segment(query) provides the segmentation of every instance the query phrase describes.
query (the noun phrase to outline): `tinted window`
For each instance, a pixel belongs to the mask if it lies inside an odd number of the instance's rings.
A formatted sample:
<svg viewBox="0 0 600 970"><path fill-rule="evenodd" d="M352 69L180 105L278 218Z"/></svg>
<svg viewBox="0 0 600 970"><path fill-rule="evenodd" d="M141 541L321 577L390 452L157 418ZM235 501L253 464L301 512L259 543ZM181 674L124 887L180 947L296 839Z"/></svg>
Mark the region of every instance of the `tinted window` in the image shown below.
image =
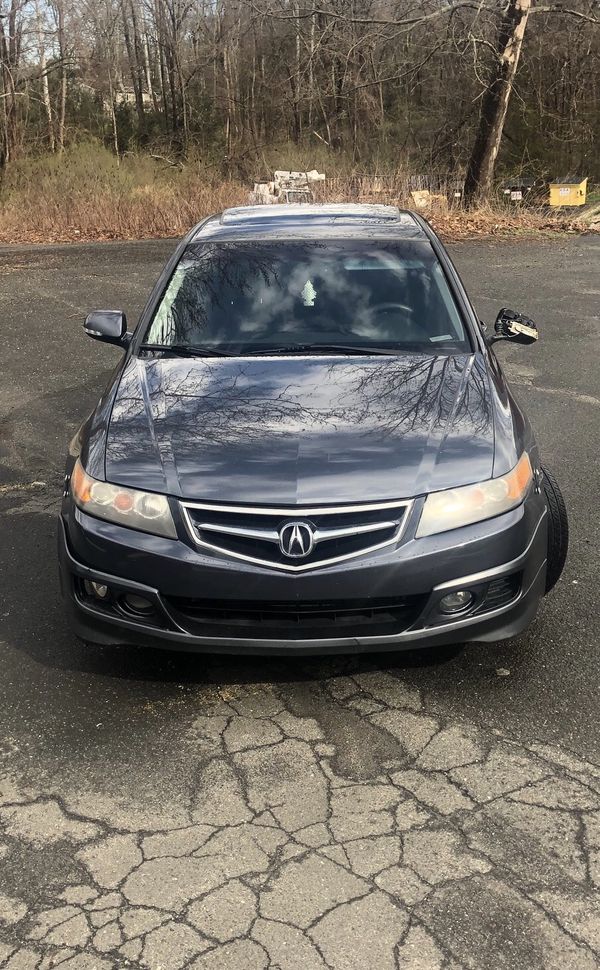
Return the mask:
<svg viewBox="0 0 600 970"><path fill-rule="evenodd" d="M443 353L471 352L468 337L441 267L428 242L347 241L265 241L193 244L186 250L169 284L144 340L161 344L183 344L235 352L264 352L300 344L319 345L341 344L356 347Z"/></svg>

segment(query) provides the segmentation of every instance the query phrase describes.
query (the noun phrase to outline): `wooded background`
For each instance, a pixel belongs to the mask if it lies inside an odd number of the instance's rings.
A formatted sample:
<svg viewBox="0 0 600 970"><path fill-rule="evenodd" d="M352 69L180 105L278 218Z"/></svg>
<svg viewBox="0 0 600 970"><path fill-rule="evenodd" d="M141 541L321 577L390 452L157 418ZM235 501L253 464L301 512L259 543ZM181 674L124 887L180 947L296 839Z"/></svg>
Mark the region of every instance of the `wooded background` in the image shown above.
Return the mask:
<svg viewBox="0 0 600 970"><path fill-rule="evenodd" d="M116 153L148 152L174 163L194 151L227 177L250 180L265 175L291 143L301 163L326 168L328 172L371 172L451 173L466 181L467 197L486 196L500 175L517 173L546 178L574 173L600 180L600 9L597 0L573 0L567 5L528 0L456 0L324 0L314 6L301 0L0 0L0 170L27 154L58 153L77 141L96 139Z"/></svg>

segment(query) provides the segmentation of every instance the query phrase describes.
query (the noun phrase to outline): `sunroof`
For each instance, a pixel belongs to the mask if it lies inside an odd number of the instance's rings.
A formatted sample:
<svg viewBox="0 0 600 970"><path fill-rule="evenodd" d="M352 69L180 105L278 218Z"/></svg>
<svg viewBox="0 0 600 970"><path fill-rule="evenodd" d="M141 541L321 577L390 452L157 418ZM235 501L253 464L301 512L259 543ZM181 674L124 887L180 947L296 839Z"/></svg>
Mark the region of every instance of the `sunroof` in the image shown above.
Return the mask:
<svg viewBox="0 0 600 970"><path fill-rule="evenodd" d="M402 215L396 207L383 205L339 204L325 204L321 205L305 204L286 204L282 205L261 205L232 208L225 211L221 218L222 225L242 222L289 221L297 219L301 221L308 219L329 221L333 219L381 222L401 222Z"/></svg>

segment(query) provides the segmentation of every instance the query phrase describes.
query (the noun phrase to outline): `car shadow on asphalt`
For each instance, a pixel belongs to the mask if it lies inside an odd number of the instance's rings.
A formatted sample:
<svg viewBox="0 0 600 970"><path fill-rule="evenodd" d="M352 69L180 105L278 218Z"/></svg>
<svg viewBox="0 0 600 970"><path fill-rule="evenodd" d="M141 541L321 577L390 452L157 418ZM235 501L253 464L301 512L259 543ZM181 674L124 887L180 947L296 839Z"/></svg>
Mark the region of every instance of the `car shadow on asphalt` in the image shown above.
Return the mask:
<svg viewBox="0 0 600 970"><path fill-rule="evenodd" d="M184 724L193 722L201 711L240 692L276 691L287 708L297 716L316 718L336 746L337 770L352 763L352 770L367 778L377 774L379 762L390 758L390 738L376 733L356 711L350 713L331 701L338 689L345 690L347 676L374 671L399 682L394 690L414 692L424 710L446 716L483 718L488 724L505 730L508 716L518 731L522 712L530 707L531 684L544 664L543 635L517 638L500 644L458 645L442 649L324 657L240 656L188 653L150 648L88 646L78 641L70 627L59 589L56 547L56 506L45 511L19 509L2 518L4 499L0 503L4 542L0 542L0 634L0 710L13 733L35 748L41 746L61 764L67 742L76 746L101 743L120 751L161 744L178 746Z"/></svg>
<svg viewBox="0 0 600 970"><path fill-rule="evenodd" d="M56 519L53 500L44 499L51 509L41 512L27 511L33 500L26 497L21 507L10 508L4 518L5 541L0 552L0 568L4 577L3 604L0 613L0 639L17 649L26 652L37 662L57 669L78 671L100 676L150 682L202 684L219 683L247 683L310 680L339 676L360 669L404 669L436 666L453 661L464 649L461 644L441 648L362 654L348 654L328 656L234 655L215 655L166 650L154 647L108 646L85 645L71 631L60 594L56 552Z"/></svg>

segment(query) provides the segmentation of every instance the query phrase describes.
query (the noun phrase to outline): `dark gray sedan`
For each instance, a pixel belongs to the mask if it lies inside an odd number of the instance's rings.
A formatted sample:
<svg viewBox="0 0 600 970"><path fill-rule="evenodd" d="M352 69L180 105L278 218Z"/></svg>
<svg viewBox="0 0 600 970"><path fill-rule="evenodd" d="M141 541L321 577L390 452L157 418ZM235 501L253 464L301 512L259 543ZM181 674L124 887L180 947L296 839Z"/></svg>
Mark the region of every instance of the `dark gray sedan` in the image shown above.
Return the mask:
<svg viewBox="0 0 600 970"><path fill-rule="evenodd" d="M422 218L391 206L285 206L236 208L202 222L181 242L157 283L133 334L120 311L96 311L84 323L88 336L120 346L124 353L98 405L71 442L59 528L61 585L78 634L91 643L130 643L217 652L339 652L391 650L464 641L494 641L521 633L534 618L541 598L558 580L566 558L568 535L564 504L556 481L542 466L530 424L512 396L491 345L500 339L528 345L538 338L535 324L520 313L501 309L492 334L481 324L441 243Z"/></svg>

